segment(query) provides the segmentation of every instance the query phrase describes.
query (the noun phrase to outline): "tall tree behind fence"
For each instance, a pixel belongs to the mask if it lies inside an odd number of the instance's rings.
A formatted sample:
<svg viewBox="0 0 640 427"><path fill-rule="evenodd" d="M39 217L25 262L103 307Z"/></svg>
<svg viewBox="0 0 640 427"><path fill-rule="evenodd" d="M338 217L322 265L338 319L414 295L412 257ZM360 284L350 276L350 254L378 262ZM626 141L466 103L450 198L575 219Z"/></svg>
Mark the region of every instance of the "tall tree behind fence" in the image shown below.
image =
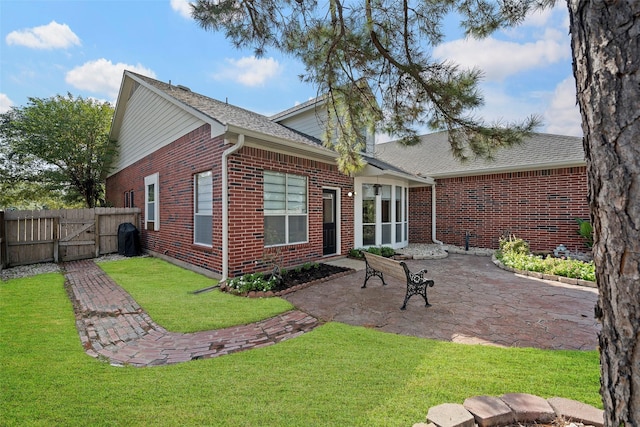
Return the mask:
<svg viewBox="0 0 640 427"><path fill-rule="evenodd" d="M118 251L118 226L123 223L131 223L139 228L140 209L136 208L94 208L92 209L25 211L14 211L0 212L0 240L2 244L2 259L0 263L6 267L46 262L60 262L92 258Z"/></svg>

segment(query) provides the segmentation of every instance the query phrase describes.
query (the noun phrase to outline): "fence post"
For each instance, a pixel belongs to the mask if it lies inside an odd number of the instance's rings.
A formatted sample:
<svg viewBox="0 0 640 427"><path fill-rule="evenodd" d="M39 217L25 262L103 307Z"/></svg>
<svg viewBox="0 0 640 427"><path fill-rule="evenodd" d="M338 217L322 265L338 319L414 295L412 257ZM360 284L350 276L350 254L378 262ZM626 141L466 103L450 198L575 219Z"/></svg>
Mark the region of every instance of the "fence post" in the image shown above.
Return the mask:
<svg viewBox="0 0 640 427"><path fill-rule="evenodd" d="M52 222L53 232L53 254L54 262L57 263L59 262L59 244L60 234L59 223L60 217L54 217Z"/></svg>
<svg viewBox="0 0 640 427"><path fill-rule="evenodd" d="M100 254L100 214L96 213L94 218L95 230L94 236L95 242L95 258L99 258Z"/></svg>
<svg viewBox="0 0 640 427"><path fill-rule="evenodd" d="M4 211L0 211L0 271L2 271L6 264L7 260L6 258L8 250L6 246L7 245L6 232L4 217Z"/></svg>

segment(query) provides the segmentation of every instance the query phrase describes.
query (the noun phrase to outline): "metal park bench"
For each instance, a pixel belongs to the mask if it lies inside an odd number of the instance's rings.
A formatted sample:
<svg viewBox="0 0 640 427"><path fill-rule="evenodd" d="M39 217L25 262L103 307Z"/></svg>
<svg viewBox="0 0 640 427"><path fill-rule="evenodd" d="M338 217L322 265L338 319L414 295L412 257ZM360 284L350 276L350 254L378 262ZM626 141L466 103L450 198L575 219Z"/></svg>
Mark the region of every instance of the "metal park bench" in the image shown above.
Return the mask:
<svg viewBox="0 0 640 427"><path fill-rule="evenodd" d="M376 276L380 278L385 286L384 274L394 277L401 280L406 279L407 287L405 299L401 309L405 310L408 301L410 297L417 294L423 297L427 307L430 306L427 296L427 287L434 287L434 281L424 278L424 274L428 272L425 268L413 274L404 262L394 260L363 251L362 253L365 259L366 265L366 274L364 283L362 288L366 288L367 281L372 277Z"/></svg>

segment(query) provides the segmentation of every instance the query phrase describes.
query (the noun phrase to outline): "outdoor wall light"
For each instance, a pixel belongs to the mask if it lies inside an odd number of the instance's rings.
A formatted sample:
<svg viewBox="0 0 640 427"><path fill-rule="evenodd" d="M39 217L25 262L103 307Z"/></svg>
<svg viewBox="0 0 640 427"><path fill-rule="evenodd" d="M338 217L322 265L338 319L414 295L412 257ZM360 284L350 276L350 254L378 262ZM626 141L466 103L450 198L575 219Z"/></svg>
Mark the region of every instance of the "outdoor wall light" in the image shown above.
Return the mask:
<svg viewBox="0 0 640 427"><path fill-rule="evenodd" d="M350 197L356 196L358 194L354 191L352 191L354 192L350 191L346 194Z"/></svg>

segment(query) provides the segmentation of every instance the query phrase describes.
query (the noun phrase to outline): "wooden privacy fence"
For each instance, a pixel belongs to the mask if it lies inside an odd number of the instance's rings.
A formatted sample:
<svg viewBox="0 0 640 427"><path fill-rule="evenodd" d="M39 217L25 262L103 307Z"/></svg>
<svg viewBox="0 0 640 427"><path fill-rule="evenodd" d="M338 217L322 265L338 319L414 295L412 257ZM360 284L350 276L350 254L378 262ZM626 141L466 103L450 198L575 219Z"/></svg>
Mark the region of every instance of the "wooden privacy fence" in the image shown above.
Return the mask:
<svg viewBox="0 0 640 427"><path fill-rule="evenodd" d="M95 208L91 209L22 211L0 212L0 268L44 262L60 262L92 258L118 251L118 226L123 223L131 223L139 228L140 209L136 208Z"/></svg>

